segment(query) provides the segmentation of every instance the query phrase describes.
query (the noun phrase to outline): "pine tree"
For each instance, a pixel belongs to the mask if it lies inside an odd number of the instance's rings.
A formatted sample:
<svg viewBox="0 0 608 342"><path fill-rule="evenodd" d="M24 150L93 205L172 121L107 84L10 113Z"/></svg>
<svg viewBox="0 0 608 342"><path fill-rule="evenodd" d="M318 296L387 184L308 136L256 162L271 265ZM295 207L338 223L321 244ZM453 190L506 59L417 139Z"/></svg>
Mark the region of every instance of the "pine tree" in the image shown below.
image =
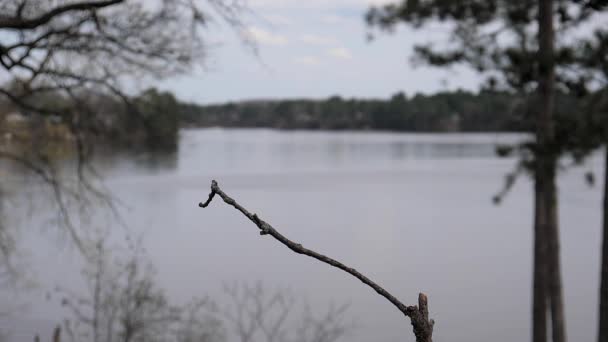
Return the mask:
<svg viewBox="0 0 608 342"><path fill-rule="evenodd" d="M603 9L605 1L527 0L452 1L448 0L404 0L399 3L371 8L365 17L369 25L390 31L401 22L417 30L438 22L450 28L450 42L438 48L431 43L415 46L416 58L434 66L447 67L458 64L468 65L481 75L486 87L510 92L524 99L532 122L533 141L523 143L510 151L518 151L521 157L518 170L527 170L532 174L535 185L534 235L533 326L532 341L545 342L547 338L547 309L550 309L552 338L556 342L566 341L566 330L560 267L558 205L556 180L559 158L566 153L587 152L575 135L570 134L577 127L560 124L554 115L555 91L578 95L579 88L588 84L588 70L573 67L581 64L575 59L577 46L569 39L594 18L593 14Z"/></svg>

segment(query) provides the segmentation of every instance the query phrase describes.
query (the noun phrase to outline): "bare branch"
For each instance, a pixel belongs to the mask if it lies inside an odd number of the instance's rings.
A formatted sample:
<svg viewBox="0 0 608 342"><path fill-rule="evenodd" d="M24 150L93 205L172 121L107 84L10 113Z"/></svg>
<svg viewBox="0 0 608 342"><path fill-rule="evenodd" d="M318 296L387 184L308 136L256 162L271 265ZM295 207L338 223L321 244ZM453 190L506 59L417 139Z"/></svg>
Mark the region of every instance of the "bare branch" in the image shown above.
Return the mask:
<svg viewBox="0 0 608 342"><path fill-rule="evenodd" d="M224 192L220 188L217 182L214 179L211 183L211 191L207 200L203 203L199 203L199 207L206 208L211 202L216 195L219 195L225 203L232 206L239 211L255 224L260 229L260 235L269 235L294 252L308 256L348 273L370 287L380 295L386 299L405 315L410 318L413 329L417 342L432 342L432 334L434 321L429 319L428 310L428 301L427 296L422 293L419 294L419 306L407 306L379 285L353 268L349 267L342 263L334 259L306 248L300 244L292 241L281 234L272 226L258 217L256 213L252 214Z"/></svg>
<svg viewBox="0 0 608 342"><path fill-rule="evenodd" d="M47 23L56 17L65 13L77 11L94 10L124 2L124 0L108 0L106 1L86 1L59 6L33 19L22 19L23 4L19 10L17 18L0 18L0 28L24 30L22 29L33 29L38 27Z"/></svg>

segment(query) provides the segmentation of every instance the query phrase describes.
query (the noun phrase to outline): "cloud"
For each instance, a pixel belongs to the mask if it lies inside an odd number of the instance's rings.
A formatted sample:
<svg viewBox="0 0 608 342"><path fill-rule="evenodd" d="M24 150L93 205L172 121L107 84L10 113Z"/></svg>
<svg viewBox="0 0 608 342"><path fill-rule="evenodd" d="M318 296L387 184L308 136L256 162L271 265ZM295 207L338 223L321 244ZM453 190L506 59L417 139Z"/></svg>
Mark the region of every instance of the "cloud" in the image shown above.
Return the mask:
<svg viewBox="0 0 608 342"><path fill-rule="evenodd" d="M336 15L326 15L322 17L321 16L321 21L326 24L334 25L338 24L342 24L348 21L348 19L342 16Z"/></svg>
<svg viewBox="0 0 608 342"><path fill-rule="evenodd" d="M395 2L395 0L330 0L332 1L324 0L308 0L304 1L300 0L250 0L249 3L252 7L265 6L279 7L283 9L288 8L308 8L327 9L336 8L336 6L345 7L363 8L364 10L367 6L374 5L382 5Z"/></svg>
<svg viewBox="0 0 608 342"><path fill-rule="evenodd" d="M247 29L247 35L258 43L268 45L285 45L288 43L288 39L285 36L267 31L258 27L251 27Z"/></svg>
<svg viewBox="0 0 608 342"><path fill-rule="evenodd" d="M394 0L365 0L364 3L368 5L374 5L379 6L384 5L396 3L395 2Z"/></svg>
<svg viewBox="0 0 608 342"><path fill-rule="evenodd" d="M316 66L321 64L321 62L319 58L312 56L302 56L300 57L294 58L293 61L296 64L298 64L310 66Z"/></svg>
<svg viewBox="0 0 608 342"><path fill-rule="evenodd" d="M305 43L313 45L330 45L335 43L336 41L334 38L330 37L321 36L312 34L304 34L300 36L300 40Z"/></svg>
<svg viewBox="0 0 608 342"><path fill-rule="evenodd" d="M343 47L338 47L330 49L326 52L331 56L340 59L349 60L353 58L352 53L347 49Z"/></svg>
<svg viewBox="0 0 608 342"><path fill-rule="evenodd" d="M275 25L284 26L290 25L293 24L293 20L286 16L282 15L271 14L269 15L264 15L263 18L271 23Z"/></svg>

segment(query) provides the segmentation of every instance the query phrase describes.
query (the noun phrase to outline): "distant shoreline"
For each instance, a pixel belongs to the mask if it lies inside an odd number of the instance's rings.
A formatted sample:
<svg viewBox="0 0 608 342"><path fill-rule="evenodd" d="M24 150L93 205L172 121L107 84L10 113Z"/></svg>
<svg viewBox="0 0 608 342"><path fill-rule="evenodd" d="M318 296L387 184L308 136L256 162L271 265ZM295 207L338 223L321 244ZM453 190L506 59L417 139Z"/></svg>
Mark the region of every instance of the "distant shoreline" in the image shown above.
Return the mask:
<svg viewBox="0 0 608 342"><path fill-rule="evenodd" d="M324 133L360 133L364 134L383 133L401 135L486 135L490 135L494 134L499 135L517 135L533 137L533 134L525 131L410 131L383 129L344 129L290 128L265 127L237 126L201 126L183 125L178 128L181 130L224 130L228 131L245 130L266 130L274 132L289 133L311 133L315 132Z"/></svg>
<svg viewBox="0 0 608 342"><path fill-rule="evenodd" d="M229 102L223 104L203 105L188 103L178 103L180 127L268 128L284 130L377 131L438 133L443 132L533 132L534 117L524 95L498 91L486 90L476 93L460 90L429 95L417 94L410 97L400 92L387 99L368 99L346 98L335 96L323 100L311 99L263 100L253 101ZM571 116L578 100L564 93L556 97L556 116Z"/></svg>

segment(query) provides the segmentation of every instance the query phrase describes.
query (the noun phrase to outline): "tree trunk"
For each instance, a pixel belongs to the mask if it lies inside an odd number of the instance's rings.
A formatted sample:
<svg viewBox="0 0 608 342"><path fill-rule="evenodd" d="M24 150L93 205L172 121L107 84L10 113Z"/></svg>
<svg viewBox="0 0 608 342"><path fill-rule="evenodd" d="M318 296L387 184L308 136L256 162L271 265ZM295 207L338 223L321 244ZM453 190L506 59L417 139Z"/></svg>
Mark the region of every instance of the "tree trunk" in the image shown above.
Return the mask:
<svg viewBox="0 0 608 342"><path fill-rule="evenodd" d="M534 251L533 274L533 325L532 330L533 338L533 342L547 342L547 305L548 295L547 288L546 245L545 237L546 225L545 212L542 191L542 179L539 177L541 169L537 166L535 185L534 236Z"/></svg>
<svg viewBox="0 0 608 342"><path fill-rule="evenodd" d="M548 256L549 282L548 286L550 298L550 303L552 322L552 336L554 342L566 342L565 318L563 298L563 290L561 277L560 262L559 230L558 221L557 193L555 183L549 185L549 190L550 196L553 199L547 208L548 212L547 239L548 237Z"/></svg>
<svg viewBox="0 0 608 342"><path fill-rule="evenodd" d="M601 272L600 296L599 319L599 327L598 342L608 342L608 144L606 144L605 157L604 186L603 213L603 236L602 249Z"/></svg>
<svg viewBox="0 0 608 342"><path fill-rule="evenodd" d="M536 188L535 195L543 198L536 200L542 202L542 210L538 213L540 221L546 224L544 229L540 228L540 233L546 235L535 237L545 244L547 249L545 266L548 273L547 277L552 321L552 337L554 342L566 342L562 284L561 279L559 249L559 230L557 210L558 199L557 195L556 178L557 152L555 147L553 109L554 97L555 70L554 61L554 26L553 22L554 0L539 0L538 23L539 44L538 61L539 81L538 86L539 106L537 121L537 164L535 181L540 183Z"/></svg>

